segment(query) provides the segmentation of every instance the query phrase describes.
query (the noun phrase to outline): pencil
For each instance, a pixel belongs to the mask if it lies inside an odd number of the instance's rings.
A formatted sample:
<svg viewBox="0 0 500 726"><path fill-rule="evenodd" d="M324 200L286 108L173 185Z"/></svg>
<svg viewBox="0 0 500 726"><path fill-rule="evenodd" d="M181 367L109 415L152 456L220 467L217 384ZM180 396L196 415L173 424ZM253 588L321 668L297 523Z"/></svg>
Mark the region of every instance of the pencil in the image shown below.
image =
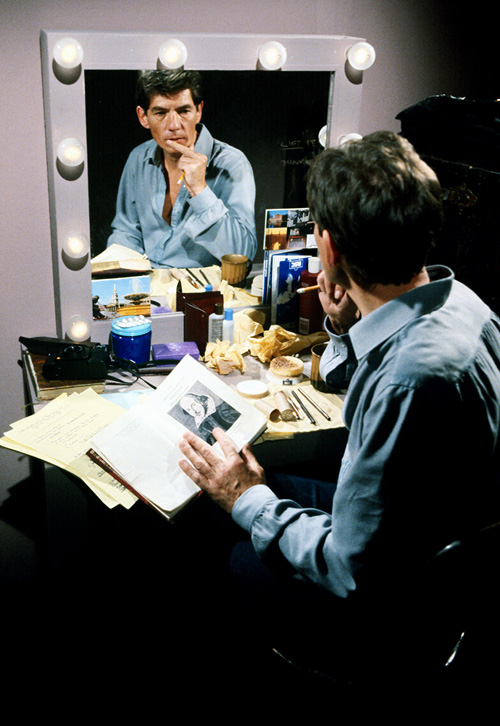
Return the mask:
<svg viewBox="0 0 500 726"><path fill-rule="evenodd" d="M301 294L308 291L318 290L320 287L319 285L315 285L313 286L301 288L298 288L297 291L298 294Z"/></svg>
<svg viewBox="0 0 500 726"><path fill-rule="evenodd" d="M179 186L182 182L185 175L185 171L183 171L181 176L177 183L178 183Z"/></svg>

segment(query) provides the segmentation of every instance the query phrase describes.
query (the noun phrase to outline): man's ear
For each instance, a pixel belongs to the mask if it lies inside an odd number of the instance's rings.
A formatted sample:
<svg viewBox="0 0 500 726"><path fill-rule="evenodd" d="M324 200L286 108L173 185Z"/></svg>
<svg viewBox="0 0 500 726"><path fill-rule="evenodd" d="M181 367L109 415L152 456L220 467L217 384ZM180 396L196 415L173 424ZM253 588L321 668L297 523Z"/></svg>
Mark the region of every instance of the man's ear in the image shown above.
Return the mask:
<svg viewBox="0 0 500 726"><path fill-rule="evenodd" d="M325 228L321 234L323 245L323 251L324 255L329 267L334 267L340 260L341 255L337 248L333 239L330 232Z"/></svg>
<svg viewBox="0 0 500 726"><path fill-rule="evenodd" d="M150 129L149 121L148 120L146 113L144 110L141 106L137 106L136 108L136 112L140 123L144 128L149 129Z"/></svg>
<svg viewBox="0 0 500 726"><path fill-rule="evenodd" d="M198 114L196 123L199 123L201 119L203 109L204 101L201 101L197 107L197 114Z"/></svg>

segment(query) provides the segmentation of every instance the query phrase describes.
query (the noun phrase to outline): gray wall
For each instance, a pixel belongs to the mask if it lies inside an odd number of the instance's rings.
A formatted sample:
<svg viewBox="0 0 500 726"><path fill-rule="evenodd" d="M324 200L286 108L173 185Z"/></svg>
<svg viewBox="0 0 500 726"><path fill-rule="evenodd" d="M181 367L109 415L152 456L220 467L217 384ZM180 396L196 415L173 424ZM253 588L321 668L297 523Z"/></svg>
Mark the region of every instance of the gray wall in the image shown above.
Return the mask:
<svg viewBox="0 0 500 726"><path fill-rule="evenodd" d="M86 0L0 0L1 103L0 108L0 217L1 307L2 311L0 357L2 377L0 399L1 432L6 431L10 422L23 416L23 399L18 340L19 335L55 335L55 331L39 42L40 29L66 30L157 31L160 27L171 32L231 32L301 34L342 34L365 37L377 48L376 65L365 74L361 133L383 128L399 131L396 113L429 95L444 93L472 97L489 92L489 70L477 52L479 33L474 23L486 24L488 18L481 12L482 0L474 5L474 18L462 22L456 3L445 0L287 0L273 3L268 0L186 0L174 4L160 0L144 0L140 4L126 0ZM28 461L18 454L0 449L0 503L9 496L9 488L29 475Z"/></svg>

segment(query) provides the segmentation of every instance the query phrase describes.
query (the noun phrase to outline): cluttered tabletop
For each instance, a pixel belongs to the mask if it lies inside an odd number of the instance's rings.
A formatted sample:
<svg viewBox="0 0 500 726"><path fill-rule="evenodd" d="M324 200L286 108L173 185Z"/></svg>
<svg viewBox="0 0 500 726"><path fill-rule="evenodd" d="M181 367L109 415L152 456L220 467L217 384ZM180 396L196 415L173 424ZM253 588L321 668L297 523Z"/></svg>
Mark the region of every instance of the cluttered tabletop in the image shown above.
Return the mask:
<svg viewBox="0 0 500 726"><path fill-rule="evenodd" d="M343 395L327 388L319 373L319 363L328 339L321 321L309 331L295 332L294 327L275 319L276 305L267 310L253 304L252 294L232 285L192 292L185 278L175 284L175 306L184 312L184 338L179 342L160 341L152 337L151 316L123 314L116 309L108 343L68 344L67 340L20 337L23 372L29 399L25 413L0 439L1 446L38 458L79 478L110 509L118 504L128 508L140 497L170 519L195 495L191 483L178 479L178 442L183 429L193 427L200 435L216 417L218 407L233 417L225 429L239 446L250 441L261 464L309 460L326 455L345 432L342 416ZM144 471L136 472L138 461L152 463L148 481L142 481ZM193 409L211 399L212 413L202 413Z"/></svg>
<svg viewBox="0 0 500 726"><path fill-rule="evenodd" d="M327 336L323 331L306 336L297 334L275 325L264 331L259 323L255 323L255 311L242 311L236 318L237 324L241 325L241 332L238 337L242 342L230 345L228 341L208 343L203 360L206 366L218 374L224 376L225 381L267 416L267 428L256 443L279 438L290 438L299 433L343 426L342 415L342 396L326 389L315 373L315 381L311 380L311 369L313 362L311 350L324 344Z"/></svg>
<svg viewBox="0 0 500 726"><path fill-rule="evenodd" d="M103 431L121 424L132 411L147 411L141 401L157 401L171 414L165 436L170 436L172 456L177 456L178 430L172 430L173 410L180 410L181 398L196 386L202 386L218 400L228 401L232 408L241 411L240 425L244 439L253 442L256 454L263 465L273 462L308 459L332 445L332 428L341 435L344 428L342 417L342 395L319 389L325 386L320 380L311 380L314 355L310 352L325 345L326 334L322 331L306 336L288 331L276 325L263 329L258 310L244 309L234 314L234 342L217 340L207 344L204 355L186 355L162 375L141 375L131 384L125 379L121 385L89 381L52 381L55 386L30 414L13 423L0 440L0 445L41 459L81 479L108 508L119 505L129 508L140 498L157 507L156 491L138 491L125 479L116 478L116 471L106 471L87 455ZM153 460L159 450L166 451L164 439L154 447L158 426L144 434L152 419L149 408L137 429L142 434L121 447L128 455L137 445L138 453L132 456L132 463L140 459L146 445L151 447ZM160 511L169 518L193 496L193 491L182 491ZM156 472L178 470L166 460L159 463L151 477L157 487ZM24 371L27 378L35 371L28 363L31 355L23 349ZM194 369L185 368L186 358L194 365ZM113 442L124 439L121 434L112 438ZM253 417L257 417L255 428L251 429Z"/></svg>

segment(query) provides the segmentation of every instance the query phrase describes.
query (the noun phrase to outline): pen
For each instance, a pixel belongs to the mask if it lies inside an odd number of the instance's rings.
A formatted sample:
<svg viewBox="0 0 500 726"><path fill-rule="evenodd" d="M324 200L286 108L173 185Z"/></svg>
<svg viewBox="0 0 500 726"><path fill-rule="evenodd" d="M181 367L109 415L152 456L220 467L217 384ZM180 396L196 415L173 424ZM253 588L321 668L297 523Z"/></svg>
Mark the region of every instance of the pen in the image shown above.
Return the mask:
<svg viewBox="0 0 500 726"><path fill-rule="evenodd" d="M181 176L177 183L178 183L179 186L182 182L185 175L185 171L183 171Z"/></svg>
<svg viewBox="0 0 500 726"><path fill-rule="evenodd" d="M331 420L331 418L326 412L322 410L318 404L303 390L301 388L297 388L300 392L327 420Z"/></svg>
<svg viewBox="0 0 500 726"><path fill-rule="evenodd" d="M300 406L309 419L311 423L315 425L316 423L315 419L313 417L300 399L295 391L291 391L292 394L298 402Z"/></svg>
<svg viewBox="0 0 500 726"><path fill-rule="evenodd" d="M297 291L298 294L301 294L305 292L316 290L317 290L321 287L318 285L313 285L315 286L311 286L302 288L298 288Z"/></svg>

